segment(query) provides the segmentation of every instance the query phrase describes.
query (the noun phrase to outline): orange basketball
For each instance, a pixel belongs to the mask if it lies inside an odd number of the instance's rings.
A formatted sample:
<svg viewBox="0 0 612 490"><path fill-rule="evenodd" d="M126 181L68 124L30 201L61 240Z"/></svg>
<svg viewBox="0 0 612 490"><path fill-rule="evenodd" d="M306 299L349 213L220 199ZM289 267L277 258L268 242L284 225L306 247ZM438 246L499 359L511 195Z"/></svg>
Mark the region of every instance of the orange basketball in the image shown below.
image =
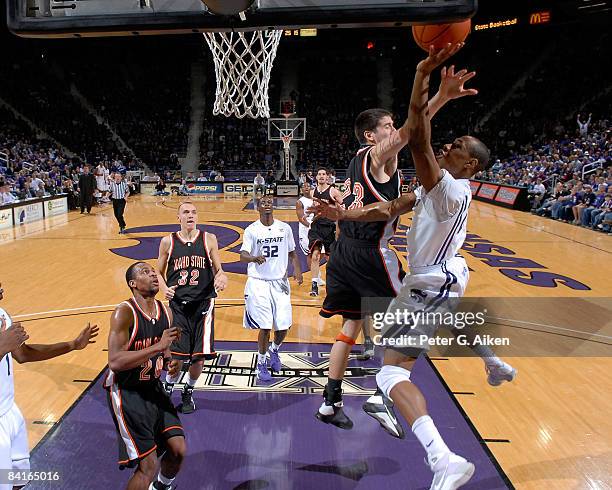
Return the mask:
<svg viewBox="0 0 612 490"><path fill-rule="evenodd" d="M417 44L425 51L429 53L429 46L433 45L436 50L442 49L449 43L453 44L464 41L470 32L472 22L468 19L461 22L449 24L419 25L412 27L413 36Z"/></svg>

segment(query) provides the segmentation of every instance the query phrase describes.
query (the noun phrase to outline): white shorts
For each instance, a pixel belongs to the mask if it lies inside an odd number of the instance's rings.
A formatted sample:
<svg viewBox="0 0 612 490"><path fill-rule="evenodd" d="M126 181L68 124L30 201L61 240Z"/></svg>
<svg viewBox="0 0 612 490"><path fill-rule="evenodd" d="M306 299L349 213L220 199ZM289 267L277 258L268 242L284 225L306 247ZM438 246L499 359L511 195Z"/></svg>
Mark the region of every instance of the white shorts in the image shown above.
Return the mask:
<svg viewBox="0 0 612 490"><path fill-rule="evenodd" d="M13 405L4 415L0 416L0 469L12 471L30 471L30 464L27 432L24 417L17 406L14 402ZM14 482L10 485L0 483L0 490L11 490L14 485L24 485L28 482Z"/></svg>
<svg viewBox="0 0 612 490"><path fill-rule="evenodd" d="M287 278L278 280L269 281L248 277L245 287L245 308L243 322L244 327L248 329L263 329L268 330L272 329L276 331L287 330L292 326L292 316L291 295L289 281Z"/></svg>
<svg viewBox="0 0 612 490"><path fill-rule="evenodd" d="M397 311L417 312L421 311L426 312L446 311L453 308L453 302L445 301L451 298L459 298L463 297L469 278L469 270L463 257L456 256L439 265L411 269L411 273L404 278L401 289L397 297L392 300L387 311L395 315ZM391 324L383 326L382 337L387 338L399 339L400 337L426 335L432 338L436 333L437 325L420 325L416 327L404 324ZM401 343L391 348L402 352L406 350L406 354L415 356L418 351L428 350L424 342L421 347L415 348L414 344L410 347L403 348Z"/></svg>
<svg viewBox="0 0 612 490"><path fill-rule="evenodd" d="M299 243L302 253L306 256L310 255L309 254L309 246L308 229L302 228L300 225L299 234Z"/></svg>

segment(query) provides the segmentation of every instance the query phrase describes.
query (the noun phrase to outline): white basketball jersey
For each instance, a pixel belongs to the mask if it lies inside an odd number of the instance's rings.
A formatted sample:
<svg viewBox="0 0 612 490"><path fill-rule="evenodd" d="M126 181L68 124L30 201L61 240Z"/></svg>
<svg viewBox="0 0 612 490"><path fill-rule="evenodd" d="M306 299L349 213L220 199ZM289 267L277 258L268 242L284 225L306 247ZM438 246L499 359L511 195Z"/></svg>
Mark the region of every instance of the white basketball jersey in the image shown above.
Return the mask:
<svg viewBox="0 0 612 490"><path fill-rule="evenodd" d="M10 352L0 359L0 417L9 411L12 407L14 403L14 388L13 373L14 371L12 357ZM4 331L11 327L12 322L7 312L0 307L0 331Z"/></svg>
<svg viewBox="0 0 612 490"><path fill-rule="evenodd" d="M456 179L443 169L443 177L434 188L427 192L422 186L414 190L417 198L414 208L414 214L411 226L407 234L408 263L411 268L428 266L440 264L457 254L464 242L466 235L468 210L472 197L469 179Z"/></svg>
<svg viewBox="0 0 612 490"><path fill-rule="evenodd" d="M259 265L253 262L248 264L248 276L265 280L277 280L286 277L288 264L288 254L296 249L292 230L289 225L281 221L275 219L270 227L263 225L260 220L253 223L247 227L244 233L241 251L245 251L249 253L253 256L262 256L267 259L263 264Z"/></svg>
<svg viewBox="0 0 612 490"><path fill-rule="evenodd" d="M306 213L306 210L312 206L313 200L309 198L303 196L299 198L299 202L301 202L303 206L305 218L308 223L311 224L314 218L314 213ZM307 237L310 227L306 227L299 221L299 237Z"/></svg>

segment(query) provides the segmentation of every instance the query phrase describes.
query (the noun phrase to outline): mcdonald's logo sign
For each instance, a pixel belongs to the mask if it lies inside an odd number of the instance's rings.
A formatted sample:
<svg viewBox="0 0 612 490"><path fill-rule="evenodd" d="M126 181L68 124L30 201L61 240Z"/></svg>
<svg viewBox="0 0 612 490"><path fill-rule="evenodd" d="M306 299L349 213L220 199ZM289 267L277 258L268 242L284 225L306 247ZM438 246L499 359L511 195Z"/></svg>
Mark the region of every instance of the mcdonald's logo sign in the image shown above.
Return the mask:
<svg viewBox="0 0 612 490"><path fill-rule="evenodd" d="M535 12L530 15L529 24L542 24L550 22L550 11L542 11L540 12Z"/></svg>

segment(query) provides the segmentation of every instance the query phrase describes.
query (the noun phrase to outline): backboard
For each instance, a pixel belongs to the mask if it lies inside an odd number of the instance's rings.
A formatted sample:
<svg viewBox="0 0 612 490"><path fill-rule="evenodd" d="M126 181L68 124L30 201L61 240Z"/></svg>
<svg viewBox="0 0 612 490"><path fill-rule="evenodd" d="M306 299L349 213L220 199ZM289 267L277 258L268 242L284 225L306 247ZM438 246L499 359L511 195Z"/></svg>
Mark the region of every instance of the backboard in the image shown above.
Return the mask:
<svg viewBox="0 0 612 490"><path fill-rule="evenodd" d="M209 12L201 0L6 0L8 26L13 33L26 37L89 37L189 33L236 30L241 31L308 27L325 28L380 26L402 26L418 23L431 23L453 21L471 17L476 12L477 0L257 0L245 14L245 18L220 16Z"/></svg>

